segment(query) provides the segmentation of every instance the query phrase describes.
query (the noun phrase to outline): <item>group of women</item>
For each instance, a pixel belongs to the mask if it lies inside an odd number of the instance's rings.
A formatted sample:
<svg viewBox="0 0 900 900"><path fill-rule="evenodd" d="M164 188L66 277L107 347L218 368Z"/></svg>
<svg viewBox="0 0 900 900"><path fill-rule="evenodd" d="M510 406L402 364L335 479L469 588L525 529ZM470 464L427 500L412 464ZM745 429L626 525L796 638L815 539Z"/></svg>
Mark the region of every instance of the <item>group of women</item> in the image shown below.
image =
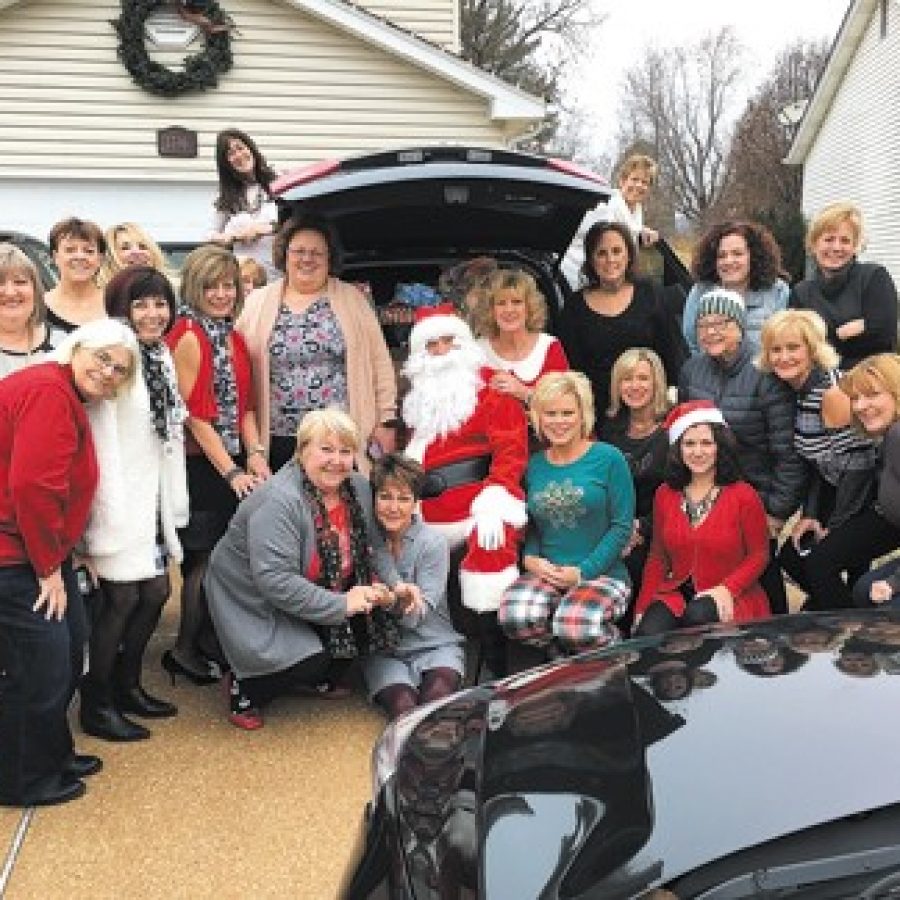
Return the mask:
<svg viewBox="0 0 900 900"><path fill-rule="evenodd" d="M0 245L0 661L5 683L0 719L0 804L48 804L76 798L101 761L75 753L65 711L80 687L79 721L86 734L127 742L151 735L143 721L176 715L175 704L146 692L141 677L145 652L170 592L169 563L180 563L183 580L178 637L161 659L167 671L201 685L227 677L230 721L248 731L262 726L265 703L285 691L336 695L357 657L371 698L393 716L458 689L464 673L464 650L447 611L447 543L415 514L425 473L399 453L396 376L377 318L359 290L339 279L340 245L328 221L305 215L275 228L268 193L274 174L248 136L228 130L216 147L221 188L212 240L186 257L176 299L158 247L134 223L107 230L75 217L56 224L49 239L61 280L45 297L35 267L16 248ZM743 620L786 610L782 568L807 590L813 607L886 602L900 585L896 564L866 574L873 557L900 546L898 504L900 367L896 351L896 296L885 269L856 261L862 224L852 207L826 210L809 232L817 273L786 296L775 241L758 225L738 223L713 229L696 255L698 284L681 325L657 286L636 276L637 250L626 225L597 222L585 236L584 288L563 309L559 339L545 333L546 307L531 274L497 266L466 294L467 312L492 370L489 386L528 407L534 450L526 480L529 519L520 579L505 593L498 617L509 638L552 655L604 644L626 632L653 633L697 622ZM777 539L805 496L802 517L780 549ZM668 393L676 384L682 404L670 411Z"/></svg>

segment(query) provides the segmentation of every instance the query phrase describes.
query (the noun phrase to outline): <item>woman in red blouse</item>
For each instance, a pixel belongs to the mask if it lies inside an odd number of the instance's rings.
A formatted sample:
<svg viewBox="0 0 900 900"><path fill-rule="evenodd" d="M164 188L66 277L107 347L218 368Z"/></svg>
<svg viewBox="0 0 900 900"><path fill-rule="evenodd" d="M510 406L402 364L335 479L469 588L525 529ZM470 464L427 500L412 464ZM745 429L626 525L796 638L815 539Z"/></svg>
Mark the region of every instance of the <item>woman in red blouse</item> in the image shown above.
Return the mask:
<svg viewBox="0 0 900 900"><path fill-rule="evenodd" d="M679 405L665 421L671 447L666 480L656 491L653 513L653 538L636 607L636 635L656 634L685 626L720 621L743 621L770 615L766 594L757 582L768 561L768 539L765 510L753 487L740 479L733 440L721 414L709 401L696 401Z"/></svg>
<svg viewBox="0 0 900 900"><path fill-rule="evenodd" d="M185 261L181 278L181 315L166 338L173 355L180 391L188 407L187 472L191 514L189 524L179 534L183 548L181 614L177 644L163 656L163 666L173 675L178 672L196 684L213 683L219 674L206 653L198 644L208 619L202 592L202 582L210 552L225 531L239 501L270 475L266 453L261 443L253 401L251 361L243 338L233 327L243 296L238 262L226 248L206 244L192 251Z"/></svg>
<svg viewBox="0 0 900 900"><path fill-rule="evenodd" d="M137 347L132 332L120 322L100 319L77 330L56 351L57 360L29 366L0 381L0 674L0 804L18 806L45 805L66 802L84 794L83 778L99 770L101 762L94 756L75 755L66 711L82 673L85 635L84 612L69 558L87 523L98 480L97 462L85 405L108 398L133 376Z"/></svg>

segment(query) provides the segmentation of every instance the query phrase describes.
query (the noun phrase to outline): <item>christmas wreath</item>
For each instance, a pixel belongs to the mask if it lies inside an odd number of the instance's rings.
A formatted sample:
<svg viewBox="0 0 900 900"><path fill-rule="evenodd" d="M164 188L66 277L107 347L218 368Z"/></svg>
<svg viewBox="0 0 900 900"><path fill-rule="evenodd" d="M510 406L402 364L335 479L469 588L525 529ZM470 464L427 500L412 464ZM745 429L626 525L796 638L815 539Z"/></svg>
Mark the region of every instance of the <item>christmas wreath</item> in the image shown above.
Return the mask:
<svg viewBox="0 0 900 900"><path fill-rule="evenodd" d="M150 59L145 44L145 24L149 16L161 6L165 4L167 0L121 0L122 12L119 18L111 22L119 37L118 57L136 84L151 93L170 97L193 91L202 91L216 86L220 76L232 67L230 33L234 23L214 0L178 0L177 11L182 18L200 27L205 37L204 51L185 58L183 71L175 71Z"/></svg>

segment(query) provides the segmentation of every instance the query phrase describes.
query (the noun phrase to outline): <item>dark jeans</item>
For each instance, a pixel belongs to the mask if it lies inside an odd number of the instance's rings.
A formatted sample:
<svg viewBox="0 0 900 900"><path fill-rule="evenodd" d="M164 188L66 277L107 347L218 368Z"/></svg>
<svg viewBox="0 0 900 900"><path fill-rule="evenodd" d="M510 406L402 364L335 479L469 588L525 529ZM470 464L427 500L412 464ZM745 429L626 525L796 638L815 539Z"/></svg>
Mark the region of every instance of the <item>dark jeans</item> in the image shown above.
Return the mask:
<svg viewBox="0 0 900 900"><path fill-rule="evenodd" d="M84 648L84 611L70 567L65 566L64 575L68 598L67 612L62 621L45 619L43 611L32 611L39 592L37 577L30 565L0 567L0 801L23 804L59 775L64 762L73 751L73 743L67 720L67 709L81 676Z"/></svg>
<svg viewBox="0 0 900 900"><path fill-rule="evenodd" d="M788 606L787 595L778 555L778 543L776 538L770 538L769 548L770 552L769 561L758 581L768 598L770 610L773 615L780 615L788 613Z"/></svg>
<svg viewBox="0 0 900 900"><path fill-rule="evenodd" d="M847 608L852 605L851 592L853 585L844 580L842 573L868 567L873 559L880 557L900 547L900 531L875 509L869 508L828 533L813 549L805 559L810 598L808 609L827 610Z"/></svg>
<svg viewBox="0 0 900 900"><path fill-rule="evenodd" d="M676 616L663 601L653 601L647 608L634 634L638 636L658 635L678 629L712 623L720 621L716 605L713 600L700 594L686 604L685 611L681 617Z"/></svg>

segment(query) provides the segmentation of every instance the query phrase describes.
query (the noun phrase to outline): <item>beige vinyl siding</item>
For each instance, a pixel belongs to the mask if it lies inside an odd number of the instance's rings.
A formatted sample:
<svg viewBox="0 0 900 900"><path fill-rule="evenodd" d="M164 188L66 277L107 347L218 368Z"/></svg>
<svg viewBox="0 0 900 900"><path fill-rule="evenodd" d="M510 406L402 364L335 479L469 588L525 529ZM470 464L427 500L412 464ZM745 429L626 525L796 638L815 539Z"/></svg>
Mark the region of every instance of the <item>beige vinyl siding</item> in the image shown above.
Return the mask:
<svg viewBox="0 0 900 900"><path fill-rule="evenodd" d="M451 50L458 50L458 19L459 15L458 0L356 0L356 5L381 17L432 42Z"/></svg>
<svg viewBox="0 0 900 900"><path fill-rule="evenodd" d="M215 90L168 99L151 95L134 85L116 57L117 37L108 21L118 16L119 4L105 0L85 6L80 0L28 0L0 13L0 178L135 178L164 181L207 181L211 178L214 137L222 127L237 126L252 134L277 169L325 158L349 155L392 146L448 141L503 144L501 124L490 122L486 100L283 3L266 0L230 0L228 8L240 32L233 37L234 65ZM156 129L180 124L199 133L199 157L195 160L163 160L156 153ZM180 51L167 59L177 63L185 56Z"/></svg>
<svg viewBox="0 0 900 900"><path fill-rule="evenodd" d="M804 210L809 217L831 202L849 201L857 204L863 211L868 239L863 258L886 264L896 282L900 285L900 7L893 3L889 8L889 33L882 39L880 32L880 14L877 8L811 149L804 165Z"/></svg>

